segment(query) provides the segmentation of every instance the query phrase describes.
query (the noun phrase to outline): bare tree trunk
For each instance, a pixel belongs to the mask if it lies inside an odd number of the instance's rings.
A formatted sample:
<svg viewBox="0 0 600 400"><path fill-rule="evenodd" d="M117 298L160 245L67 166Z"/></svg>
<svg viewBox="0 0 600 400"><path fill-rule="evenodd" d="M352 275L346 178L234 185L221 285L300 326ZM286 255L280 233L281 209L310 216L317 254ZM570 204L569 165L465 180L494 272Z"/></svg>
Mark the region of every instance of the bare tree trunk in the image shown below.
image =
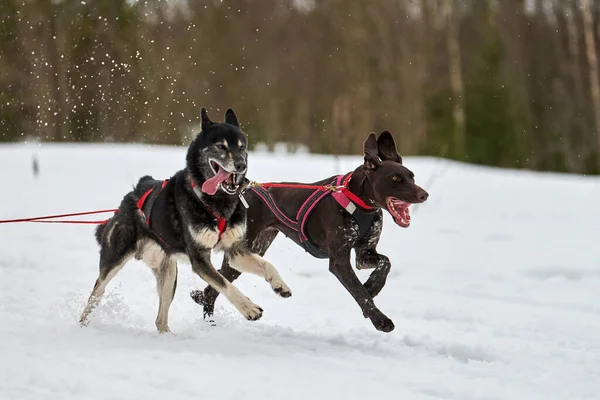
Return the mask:
<svg viewBox="0 0 600 400"><path fill-rule="evenodd" d="M415 146L413 150L418 154L426 138L428 127L428 123L426 101L426 72L428 68L429 56L429 47L427 44L427 27L424 21L423 16L424 5L420 1L417 5L418 9L417 13L421 16L415 22L415 48L418 49L415 53L415 66L416 70L421 72L414 77L417 90L419 97L415 103L416 110L415 111L418 122L418 127L416 131ZM407 6L414 3L408 2Z"/></svg>
<svg viewBox="0 0 600 400"><path fill-rule="evenodd" d="M65 75L62 60L61 62L59 48L62 38L57 29L57 11L52 1L46 0L42 4L49 28L50 32L46 35L46 41L48 50L50 87L52 92L52 101L54 104L53 110L54 114L53 126L54 130L54 140L62 141L67 139L68 129L65 116L67 110L65 98L66 98L66 92Z"/></svg>
<svg viewBox="0 0 600 400"><path fill-rule="evenodd" d="M332 105L332 114L331 123L333 134L333 144L332 149L334 154L335 164L335 173L341 173L340 158L340 154L342 151L342 146L344 135L351 130L351 118L352 96L343 94L335 98Z"/></svg>
<svg viewBox="0 0 600 400"><path fill-rule="evenodd" d="M43 140L52 140L54 137L53 120L54 122L53 107L53 100L51 72L46 66L48 58L48 48L46 45L49 34L45 31L45 15L43 9L35 7L24 8L24 16L23 20L27 22L27 26L24 25L21 31L25 53L29 58L32 69L28 84L32 90L27 91L30 98L29 102L36 106L33 118L32 130L33 134Z"/></svg>
<svg viewBox="0 0 600 400"><path fill-rule="evenodd" d="M447 25L448 29L447 40L449 63L450 81L453 99L454 140L455 151L457 156L462 159L465 155L465 120L464 97L464 88L461 67L461 60L459 36L459 16L455 9L456 5L454 0L446 0Z"/></svg>
<svg viewBox="0 0 600 400"><path fill-rule="evenodd" d="M596 152L597 168L600 172L600 86L598 74L598 63L596 51L595 39L591 5L590 0L582 0L583 24L585 36L587 60L589 64L590 84L590 88L593 104L596 127L596 143L597 147Z"/></svg>
<svg viewBox="0 0 600 400"><path fill-rule="evenodd" d="M583 97L583 86L579 66L579 61L580 57L578 40L579 36L578 27L578 21L576 21L576 14L577 5L576 7L577 0L570 0L568 3L567 20L568 26L568 43L572 62L570 64L572 77L575 84L575 92L579 100Z"/></svg>
<svg viewBox="0 0 600 400"><path fill-rule="evenodd" d="M585 168L581 163L581 158L577 156L580 143L576 140L584 130L584 126L581 115L575 111L584 98L584 93L581 73L580 68L580 58L578 22L576 19L577 0L568 0L566 7L567 36L569 51L569 64L570 74L574 84L574 98L572 98L569 107L569 117L573 118L572 127L571 132L566 132L564 136L564 140L566 148L565 157L568 167L571 172L580 172Z"/></svg>

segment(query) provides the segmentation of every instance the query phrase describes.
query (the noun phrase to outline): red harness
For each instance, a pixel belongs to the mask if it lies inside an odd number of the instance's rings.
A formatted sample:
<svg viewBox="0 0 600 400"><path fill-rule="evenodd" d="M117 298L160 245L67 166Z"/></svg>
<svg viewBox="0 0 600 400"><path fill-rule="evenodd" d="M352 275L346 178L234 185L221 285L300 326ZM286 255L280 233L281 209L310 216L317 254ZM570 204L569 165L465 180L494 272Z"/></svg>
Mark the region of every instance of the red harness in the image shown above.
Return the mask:
<svg viewBox="0 0 600 400"><path fill-rule="evenodd" d="M374 209L349 190L348 185L353 173L335 176L329 185L315 185L280 183L267 183L250 185L250 189L267 207L270 211L280 222L294 233L291 237L308 252L316 258L328 258L329 254L318 246L309 236L306 229L307 222L311 214L322 200L331 195L337 203L353 217L358 225L360 238L367 233L371 227L374 219L374 214L365 212ZM276 188L302 189L313 189L298 210L295 217L287 214L280 208L272 194L267 188Z"/></svg>
<svg viewBox="0 0 600 400"><path fill-rule="evenodd" d="M154 190L157 187L153 187L144 193L140 198L137 203L137 207L143 214L143 207L147 199ZM150 227L150 218L152 209L148 210L148 214L146 216L146 225ZM166 185L169 179L165 179L162 184L162 185L160 189L163 189Z"/></svg>
<svg viewBox="0 0 600 400"><path fill-rule="evenodd" d="M308 189L312 189L322 191L333 191L334 193L339 192L343 194L354 203L367 210L372 210L373 208L367 204L355 194L351 192L348 185L351 179L353 174L349 173L341 183L341 186L323 185L311 185L291 183L293 184L285 183L257 183L253 186L266 187L264 188L273 187L285 188ZM339 201L339 196L335 199Z"/></svg>

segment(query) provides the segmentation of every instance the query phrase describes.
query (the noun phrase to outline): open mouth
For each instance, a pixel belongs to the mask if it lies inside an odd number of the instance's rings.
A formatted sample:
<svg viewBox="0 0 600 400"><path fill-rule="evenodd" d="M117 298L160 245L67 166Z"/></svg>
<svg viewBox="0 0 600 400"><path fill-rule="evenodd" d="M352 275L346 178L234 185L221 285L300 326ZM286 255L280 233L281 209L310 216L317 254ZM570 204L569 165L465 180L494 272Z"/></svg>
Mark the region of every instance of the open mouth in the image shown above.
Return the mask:
<svg viewBox="0 0 600 400"><path fill-rule="evenodd" d="M205 181L202 186L202 191L207 194L214 195L217 191L219 187L228 194L232 195L236 193L239 187L237 183L238 179L238 174L227 171L219 164L215 161L211 159L210 165L215 175Z"/></svg>
<svg viewBox="0 0 600 400"><path fill-rule="evenodd" d="M214 161L211 161L211 166L214 172L215 172L215 176L220 175L218 174L222 171L229 175L220 183L222 189L229 194L235 194L239 187L237 183L238 179L238 174L229 172L224 169L221 165Z"/></svg>
<svg viewBox="0 0 600 400"><path fill-rule="evenodd" d="M387 208L397 225L406 228L410 226L410 221L411 219L409 209L411 203L406 202L398 199L392 196L387 197L386 202Z"/></svg>
<svg viewBox="0 0 600 400"><path fill-rule="evenodd" d="M235 174L231 173L228 179L222 182L221 184L221 188L226 192L229 194L235 194L239 188L239 185L235 182L237 182L237 174Z"/></svg>

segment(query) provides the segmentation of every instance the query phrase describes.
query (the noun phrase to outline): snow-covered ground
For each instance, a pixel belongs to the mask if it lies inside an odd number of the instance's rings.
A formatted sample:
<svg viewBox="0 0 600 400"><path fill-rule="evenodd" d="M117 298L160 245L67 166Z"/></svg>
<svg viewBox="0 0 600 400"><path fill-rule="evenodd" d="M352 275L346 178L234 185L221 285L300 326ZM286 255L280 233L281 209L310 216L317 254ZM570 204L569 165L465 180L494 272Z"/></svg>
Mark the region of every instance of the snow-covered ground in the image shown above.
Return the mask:
<svg viewBox="0 0 600 400"><path fill-rule="evenodd" d="M173 334L159 335L153 326L158 304L153 273L141 263L133 261L112 281L88 328L80 328L76 322L97 276L98 250L91 225L0 224L0 399L356 399L360 398L419 399L566 399L600 399L600 182L598 178L502 170L464 165L437 159L405 157L405 165L414 171L418 182L431 194L428 202L413 209L411 228L398 228L387 213L379 250L390 257L393 265L387 285L375 302L397 325L390 335L376 331L338 281L328 272L327 261L314 259L281 235L267 253L293 291L293 297L284 300L273 294L267 283L254 276L243 276L235 284L266 311L260 322L246 322L223 297L217 301L216 328L202 321L201 309L189 299L189 290L206 285L185 264L179 267L179 285L169 317ZM0 219L63 213L116 207L125 193L145 173L164 179L184 165L185 149L128 145L47 145L0 145L1 196ZM338 172L333 157L252 153L249 178L261 181L286 180L313 180L355 168L361 157L343 158ZM34 152L39 158L41 176L34 179L31 166ZM370 271L360 271L363 280Z"/></svg>

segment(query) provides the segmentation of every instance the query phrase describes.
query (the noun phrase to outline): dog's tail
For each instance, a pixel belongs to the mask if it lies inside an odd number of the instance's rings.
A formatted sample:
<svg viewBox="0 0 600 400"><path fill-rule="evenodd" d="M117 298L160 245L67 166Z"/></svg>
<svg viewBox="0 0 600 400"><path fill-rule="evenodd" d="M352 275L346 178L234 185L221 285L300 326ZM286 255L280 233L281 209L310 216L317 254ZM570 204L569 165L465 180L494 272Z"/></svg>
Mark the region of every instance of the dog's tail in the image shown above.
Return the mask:
<svg viewBox="0 0 600 400"><path fill-rule="evenodd" d="M135 226L133 221L129 221L128 212L126 210L137 209L136 203L139 199L146 191L154 186L157 181L151 176L147 175L140 178L136 185L133 187L133 191L126 194L122 201L118 213L122 216L118 219L122 223L127 222L131 222L131 226ZM116 228L119 223L114 219L116 215L107 220L106 223L103 223L97 226L95 230L95 237L98 244L101 245L106 231L110 228L109 232L112 232L113 228ZM122 224L119 225L121 228Z"/></svg>
<svg viewBox="0 0 600 400"><path fill-rule="evenodd" d="M153 177L149 175L145 175L140 178L138 182L138 185L144 183L146 181L153 181L154 179Z"/></svg>

